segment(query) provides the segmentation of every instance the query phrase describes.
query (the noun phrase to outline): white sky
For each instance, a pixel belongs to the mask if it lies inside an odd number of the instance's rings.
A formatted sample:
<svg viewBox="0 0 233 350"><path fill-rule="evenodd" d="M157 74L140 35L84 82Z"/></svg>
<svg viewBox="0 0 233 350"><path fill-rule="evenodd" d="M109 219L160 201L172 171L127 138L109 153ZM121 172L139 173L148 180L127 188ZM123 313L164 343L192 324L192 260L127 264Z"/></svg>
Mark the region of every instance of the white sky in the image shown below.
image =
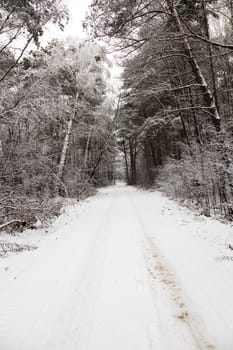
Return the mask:
<svg viewBox="0 0 233 350"><path fill-rule="evenodd" d="M45 34L44 39L44 40L48 41L52 39L53 38L58 38L60 39L65 38L70 36L73 37L85 38L85 33L83 32L82 25L82 21L85 17L85 15L91 2L91 0L66 0L63 2L67 5L69 12L70 19L63 32L57 27L59 26L49 25L49 26Z"/></svg>
<svg viewBox="0 0 233 350"><path fill-rule="evenodd" d="M51 24L47 27L47 29L44 33L43 37L41 39L42 45L46 44L46 43L54 38L63 39L68 38L66 37L71 37L75 39L81 39L85 38L85 34L82 27L82 22L85 17L85 15L88 10L88 6L91 4L92 0L64 0L68 8L70 18L69 22L66 26L64 31L61 31L58 26ZM117 67L115 60L111 54L110 58L114 66L110 70L111 76L111 80L110 84L114 86L118 90L121 84L120 74L122 73L122 69L118 66ZM116 94L116 90L115 92L112 94Z"/></svg>

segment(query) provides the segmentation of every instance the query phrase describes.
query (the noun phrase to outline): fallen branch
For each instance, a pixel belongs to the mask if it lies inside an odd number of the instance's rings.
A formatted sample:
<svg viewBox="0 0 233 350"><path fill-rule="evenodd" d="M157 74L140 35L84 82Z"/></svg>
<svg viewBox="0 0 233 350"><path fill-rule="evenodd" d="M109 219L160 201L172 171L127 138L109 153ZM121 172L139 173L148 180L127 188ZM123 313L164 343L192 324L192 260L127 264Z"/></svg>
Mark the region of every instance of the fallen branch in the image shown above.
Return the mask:
<svg viewBox="0 0 233 350"><path fill-rule="evenodd" d="M15 219L13 220L12 220L8 222L1 225L0 226L0 230L1 230L14 223L19 223L23 224L24 222L24 221L19 219Z"/></svg>
<svg viewBox="0 0 233 350"><path fill-rule="evenodd" d="M3 256L8 253L15 252L29 251L37 249L38 247L34 245L19 244L15 243L4 242L0 242L0 256Z"/></svg>
<svg viewBox="0 0 233 350"><path fill-rule="evenodd" d="M68 192L64 183L56 174L52 172L52 174L60 185L63 187L66 197L67 198L69 198L69 196Z"/></svg>

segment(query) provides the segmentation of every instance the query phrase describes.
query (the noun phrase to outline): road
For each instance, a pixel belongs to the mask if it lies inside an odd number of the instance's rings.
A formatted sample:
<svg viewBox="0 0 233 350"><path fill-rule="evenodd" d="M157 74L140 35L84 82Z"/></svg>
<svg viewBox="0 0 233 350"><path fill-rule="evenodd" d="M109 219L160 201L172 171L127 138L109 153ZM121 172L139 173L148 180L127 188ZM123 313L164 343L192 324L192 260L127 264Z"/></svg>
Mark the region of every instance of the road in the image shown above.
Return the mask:
<svg viewBox="0 0 233 350"><path fill-rule="evenodd" d="M152 207L143 209L141 205L141 191L122 185L102 189L96 197L89 200L77 214L77 218L46 238L38 250L17 256L17 262L24 267L19 269L0 290L0 350L7 350L155 350L178 350L215 349L189 319L184 292L178 287L178 281L151 238L142 214L145 209L156 228L156 213ZM163 229L159 225L158 230Z"/></svg>

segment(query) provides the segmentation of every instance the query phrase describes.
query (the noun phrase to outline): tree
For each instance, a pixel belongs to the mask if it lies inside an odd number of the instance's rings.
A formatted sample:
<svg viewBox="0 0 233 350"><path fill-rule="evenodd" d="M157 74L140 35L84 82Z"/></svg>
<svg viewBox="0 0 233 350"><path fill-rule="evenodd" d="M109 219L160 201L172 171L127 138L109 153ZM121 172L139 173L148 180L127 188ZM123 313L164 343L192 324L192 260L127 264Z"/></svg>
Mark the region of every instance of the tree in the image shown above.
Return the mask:
<svg viewBox="0 0 233 350"><path fill-rule="evenodd" d="M3 43L0 49L0 53L3 53L13 45L15 41L22 42L22 48L12 65L11 65L5 69L0 77L0 84L18 63L33 40L36 45L39 45L39 39L42 35L44 26L50 21L58 24L61 29L63 29L65 23L68 19L67 11L60 0L15 0L5 0L1 2L0 9L0 37Z"/></svg>
<svg viewBox="0 0 233 350"><path fill-rule="evenodd" d="M93 2L89 19L89 26L94 36L105 38L116 51L124 50L122 55L124 68L123 79L124 95L120 110L120 117L118 121L118 133L120 148L124 156L127 177L129 184L132 180L132 169L136 169L136 183L148 184L158 183L167 193L183 200L187 200L202 208L203 212L209 215L212 211L219 212L228 217L232 216L232 186L233 174L231 166L232 161L231 150L233 146L231 138L232 130L232 98L231 94L232 84L232 53L223 49L229 47L224 41L229 42L228 36L231 32L231 24L226 24L226 35L211 32L211 23L223 18L220 10L230 8L230 2L210 1L188 1L184 0L177 2L170 0L164 2L136 1L125 1ZM133 140L136 140L136 152L132 153L132 148Z"/></svg>
<svg viewBox="0 0 233 350"><path fill-rule="evenodd" d="M174 33L180 50L180 44L182 45L183 57L186 58L191 68L196 84L198 84L208 111L216 130L220 131L220 116L216 105L215 98L201 69L201 68L193 54L191 46L186 36L185 30L177 8L173 0L166 0L164 5L163 2L156 4L146 1L140 2L127 0L116 3L110 1L104 2L94 2L92 6L92 11L89 19L90 25L94 30L94 36L104 36L111 39L116 37L125 48L131 47L138 48L145 43L154 38L154 27L159 25L166 15L166 20L169 25L169 32ZM180 5L183 13L193 11L195 6L185 2L182 8L182 1Z"/></svg>
<svg viewBox="0 0 233 350"><path fill-rule="evenodd" d="M90 94L96 98L98 93L100 98L100 94L104 92L100 83L103 79L102 75L102 71L100 68L104 61L104 53L101 47L97 46L90 47L88 46L84 46L80 48L80 52L77 53L76 58L76 90L74 96L74 102L73 111L71 115L68 123L63 146L59 167L58 174L58 178L62 179L65 164L67 153L69 143L72 130L73 122L75 118L77 110L78 105L80 98L88 98L85 95L89 94L90 99ZM101 88L101 92L97 91L96 88ZM73 46L73 50L75 51L78 49Z"/></svg>
<svg viewBox="0 0 233 350"><path fill-rule="evenodd" d="M105 73L99 60L94 57L94 61L89 68L89 75L84 71L83 67L88 66L88 60L96 50L90 47L85 50L82 45L73 46L54 41L46 47L33 51L22 60L12 71L3 82L4 89L1 90L0 99L1 130L0 135L0 183L2 190L0 217L0 221L19 219L25 211L40 215L47 216L51 211L46 209L53 198L59 193L66 196L77 196L95 186L108 184L114 180L115 142L112 130L112 109L105 94ZM62 177L58 176L67 133L67 127L72 118L72 127L70 131ZM2 60L7 65L13 56L3 56ZM73 102L78 91L79 97L75 107Z"/></svg>

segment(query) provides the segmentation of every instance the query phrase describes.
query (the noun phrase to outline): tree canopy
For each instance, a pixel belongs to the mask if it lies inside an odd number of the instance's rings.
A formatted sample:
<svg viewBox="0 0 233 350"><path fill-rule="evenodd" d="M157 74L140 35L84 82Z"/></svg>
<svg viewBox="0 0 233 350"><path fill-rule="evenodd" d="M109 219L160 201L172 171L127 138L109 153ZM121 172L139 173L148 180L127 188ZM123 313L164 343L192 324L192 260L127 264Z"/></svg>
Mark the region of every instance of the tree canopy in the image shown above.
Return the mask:
<svg viewBox="0 0 233 350"><path fill-rule="evenodd" d="M201 208L208 215L214 211L219 212L228 217L232 216L232 182L233 178L231 150L233 146L231 138L232 128L232 98L231 94L232 58L232 30L233 6L232 1L210 1L206 0L190 1L183 0L178 2L172 0L160 1L142 0L133 0L112 1L93 1L86 23L89 31L95 37L106 41L115 52L119 54L124 69L122 98L117 125L118 145L124 156L127 181L131 184L156 184L172 196L191 202ZM224 33L214 29L214 25L224 23Z"/></svg>

